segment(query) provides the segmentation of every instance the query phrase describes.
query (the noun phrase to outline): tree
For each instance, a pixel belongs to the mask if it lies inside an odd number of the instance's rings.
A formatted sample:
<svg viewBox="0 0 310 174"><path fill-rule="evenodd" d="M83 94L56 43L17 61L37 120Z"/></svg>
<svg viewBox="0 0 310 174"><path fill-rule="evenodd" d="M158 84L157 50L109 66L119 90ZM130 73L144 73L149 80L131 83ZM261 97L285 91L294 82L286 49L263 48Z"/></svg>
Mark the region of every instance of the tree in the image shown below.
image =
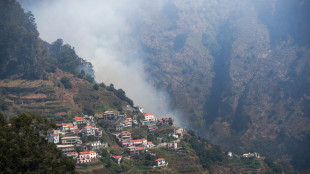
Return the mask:
<svg viewBox="0 0 310 174"><path fill-rule="evenodd" d="M94 84L93 87L94 90L98 91L99 89L99 85L98 84Z"/></svg>
<svg viewBox="0 0 310 174"><path fill-rule="evenodd" d="M53 143L49 143L42 135L46 134L46 130L55 127L54 121L41 117L37 115L29 114L21 114L12 118L11 121L11 126L9 126L1 113L0 114L0 160L1 158L0 167L0 171L4 173L75 173L75 164L73 160L62 156L61 151L58 150Z"/></svg>
<svg viewBox="0 0 310 174"><path fill-rule="evenodd" d="M61 82L64 86L66 89L71 89L72 87L72 85L69 78L65 77L62 77L60 81L61 81Z"/></svg>

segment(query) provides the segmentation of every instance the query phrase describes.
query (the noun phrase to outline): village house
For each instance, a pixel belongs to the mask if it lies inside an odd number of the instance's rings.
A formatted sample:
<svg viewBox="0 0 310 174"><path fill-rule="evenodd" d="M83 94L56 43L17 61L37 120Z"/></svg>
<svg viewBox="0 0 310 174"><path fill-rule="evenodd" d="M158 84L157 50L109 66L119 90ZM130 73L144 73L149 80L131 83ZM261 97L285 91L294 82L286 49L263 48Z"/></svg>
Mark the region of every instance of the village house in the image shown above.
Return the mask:
<svg viewBox="0 0 310 174"><path fill-rule="evenodd" d="M143 147L138 147L138 149L139 153L144 152L147 150Z"/></svg>
<svg viewBox="0 0 310 174"><path fill-rule="evenodd" d="M129 141L131 146L138 146L136 147L140 146L147 145L147 141L144 137L143 139L131 140Z"/></svg>
<svg viewBox="0 0 310 174"><path fill-rule="evenodd" d="M102 130L101 130L98 128L91 126L87 126L85 127L80 131L83 137L84 136L91 136L89 135L100 136L98 137L102 136Z"/></svg>
<svg viewBox="0 0 310 174"><path fill-rule="evenodd" d="M131 127L132 125L132 119L130 118L125 119L122 123L124 128L125 127Z"/></svg>
<svg viewBox="0 0 310 174"><path fill-rule="evenodd" d="M75 152L76 150L75 151L75 146L73 145L56 145L57 149L61 150L63 152L61 153Z"/></svg>
<svg viewBox="0 0 310 174"><path fill-rule="evenodd" d="M124 140L127 139L129 139L130 141L131 137L131 133L128 131L122 131L120 135L120 138Z"/></svg>
<svg viewBox="0 0 310 174"><path fill-rule="evenodd" d="M76 163L86 163L91 162L90 154L87 152L80 152L77 158L76 159Z"/></svg>
<svg viewBox="0 0 310 174"><path fill-rule="evenodd" d="M167 149L170 150L176 150L178 148L177 143L178 142L170 142L172 143L167 143Z"/></svg>
<svg viewBox="0 0 310 174"><path fill-rule="evenodd" d="M163 125L165 124L172 125L173 125L173 119L170 117L166 117L161 119L160 120L159 122Z"/></svg>
<svg viewBox="0 0 310 174"><path fill-rule="evenodd" d="M122 131L124 127L122 124L118 124L120 125L116 125L116 131Z"/></svg>
<svg viewBox="0 0 310 174"><path fill-rule="evenodd" d="M102 143L99 141L93 141L95 142L90 142L86 143L87 149L92 150L100 149L108 146L108 144L106 143Z"/></svg>
<svg viewBox="0 0 310 174"><path fill-rule="evenodd" d="M119 165L121 161L122 157L123 156L112 156L112 160L118 164Z"/></svg>
<svg viewBox="0 0 310 174"><path fill-rule="evenodd" d="M253 157L257 158L261 158L260 157L259 153L253 152L255 153L249 153L251 152L244 154L243 153L242 157L247 158Z"/></svg>
<svg viewBox="0 0 310 174"><path fill-rule="evenodd" d="M72 123L63 123L61 124L56 124L57 128L58 126L58 130L59 130L64 134L74 134L76 129L78 129L76 125L75 127Z"/></svg>
<svg viewBox="0 0 310 174"><path fill-rule="evenodd" d="M150 124L154 124L155 123L156 124L158 120L157 119L154 115L155 114L144 114L144 119L142 123L144 125Z"/></svg>
<svg viewBox="0 0 310 174"><path fill-rule="evenodd" d="M62 153L65 155L63 156L75 158L78 156L78 152L68 152L66 153Z"/></svg>
<svg viewBox="0 0 310 174"><path fill-rule="evenodd" d="M148 130L148 132L152 132L158 129L158 126L155 124L147 124Z"/></svg>
<svg viewBox="0 0 310 174"><path fill-rule="evenodd" d="M51 134L48 136L47 137L48 142L53 142L51 143L58 144L59 142L59 134Z"/></svg>
<svg viewBox="0 0 310 174"><path fill-rule="evenodd" d="M155 160L155 166L153 167L156 167L167 166L168 164L165 160L164 158L159 158Z"/></svg>
<svg viewBox="0 0 310 174"><path fill-rule="evenodd" d="M145 147L149 149L155 147L155 145L151 142L147 142L147 145Z"/></svg>
<svg viewBox="0 0 310 174"><path fill-rule="evenodd" d="M128 150L130 155L135 155L139 154L138 147L132 146L130 146L129 148L128 146Z"/></svg>
<svg viewBox="0 0 310 174"><path fill-rule="evenodd" d="M50 129L48 130L47 131L48 136L49 135L54 134L64 134L60 131L62 130L54 129Z"/></svg>
<svg viewBox="0 0 310 174"><path fill-rule="evenodd" d="M62 137L61 140L61 144L64 145L73 145L82 144L82 143L79 136L71 136L69 137Z"/></svg>
<svg viewBox="0 0 310 174"><path fill-rule="evenodd" d="M113 112L115 111L108 110L109 111L105 111L103 114L103 120L106 121L115 121L117 118L117 114Z"/></svg>

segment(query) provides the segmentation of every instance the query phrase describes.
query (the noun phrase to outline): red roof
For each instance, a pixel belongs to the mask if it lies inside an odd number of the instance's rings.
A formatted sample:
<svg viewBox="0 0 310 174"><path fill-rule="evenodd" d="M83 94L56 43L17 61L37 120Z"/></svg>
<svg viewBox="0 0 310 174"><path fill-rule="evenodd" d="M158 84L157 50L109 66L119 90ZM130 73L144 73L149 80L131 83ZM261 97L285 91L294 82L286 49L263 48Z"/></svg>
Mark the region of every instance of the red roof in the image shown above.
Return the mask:
<svg viewBox="0 0 310 174"><path fill-rule="evenodd" d="M115 159L117 159L121 158L121 156L111 156Z"/></svg>
<svg viewBox="0 0 310 174"><path fill-rule="evenodd" d="M52 134L49 136L60 136L57 134Z"/></svg>
<svg viewBox="0 0 310 174"><path fill-rule="evenodd" d="M77 117L77 116L73 119L77 121L78 120L83 120L85 118Z"/></svg>
<svg viewBox="0 0 310 174"><path fill-rule="evenodd" d="M144 148L142 147L138 147L138 150L144 150Z"/></svg>
<svg viewBox="0 0 310 174"><path fill-rule="evenodd" d="M131 133L128 131L122 131L121 133L123 134L124 133Z"/></svg>
<svg viewBox="0 0 310 174"><path fill-rule="evenodd" d="M125 123L129 121L127 120L122 121Z"/></svg>
<svg viewBox="0 0 310 174"><path fill-rule="evenodd" d="M166 159L163 158L159 158L154 161L162 161Z"/></svg>
<svg viewBox="0 0 310 174"><path fill-rule="evenodd" d="M141 142L143 140L140 139L136 139L138 140L130 140L130 142Z"/></svg>
<svg viewBox="0 0 310 174"><path fill-rule="evenodd" d="M147 140L144 138L140 139L143 140Z"/></svg>
<svg viewBox="0 0 310 174"><path fill-rule="evenodd" d="M86 129L95 128L91 126L86 126L85 129Z"/></svg>
<svg viewBox="0 0 310 174"><path fill-rule="evenodd" d="M78 154L83 154L96 153L95 151L90 151L86 152L81 152Z"/></svg>
<svg viewBox="0 0 310 174"><path fill-rule="evenodd" d="M144 114L144 116L155 115L153 114Z"/></svg>
<svg viewBox="0 0 310 174"><path fill-rule="evenodd" d="M148 142L147 144L154 144L152 142Z"/></svg>

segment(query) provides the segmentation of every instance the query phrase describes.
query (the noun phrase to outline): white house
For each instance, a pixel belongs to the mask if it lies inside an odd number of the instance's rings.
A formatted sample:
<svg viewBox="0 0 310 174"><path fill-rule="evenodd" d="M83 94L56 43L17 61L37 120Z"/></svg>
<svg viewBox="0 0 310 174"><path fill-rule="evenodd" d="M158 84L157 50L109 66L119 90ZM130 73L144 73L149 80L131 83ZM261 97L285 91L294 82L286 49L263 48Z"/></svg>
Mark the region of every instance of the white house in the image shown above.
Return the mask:
<svg viewBox="0 0 310 174"><path fill-rule="evenodd" d="M51 134L47 137L48 141L49 142L53 142L55 144L59 143L59 134Z"/></svg>
<svg viewBox="0 0 310 174"><path fill-rule="evenodd" d="M165 160L164 158L159 158L155 160L155 166L153 167L156 167L167 166L168 164Z"/></svg>

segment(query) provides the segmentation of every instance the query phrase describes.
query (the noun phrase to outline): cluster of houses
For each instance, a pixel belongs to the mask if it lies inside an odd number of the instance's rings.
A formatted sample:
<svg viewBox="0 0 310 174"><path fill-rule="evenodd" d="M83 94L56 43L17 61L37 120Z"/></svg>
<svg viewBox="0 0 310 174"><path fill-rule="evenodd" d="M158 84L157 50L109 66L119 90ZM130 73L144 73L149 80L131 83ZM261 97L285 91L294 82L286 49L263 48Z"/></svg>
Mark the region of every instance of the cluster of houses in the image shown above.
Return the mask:
<svg viewBox="0 0 310 174"><path fill-rule="evenodd" d="M149 149L157 147L165 147L170 150L175 150L178 148L177 143L183 135L184 129L179 128L169 135L177 139L178 140L168 143L162 142L156 146L152 142L148 142L146 138L138 139L133 139L130 131L125 131L124 128L131 127L134 125L138 125L147 126L148 132L152 132L158 129L158 126L165 125L173 125L173 118L166 118L158 119L152 114L144 114L144 117L138 121L138 116L134 115L131 119L125 115L121 115L109 109L102 114L96 114L93 118L92 116L74 117L72 123L65 123L57 124L57 129L49 130L46 139L50 142L56 144L57 148L60 149L65 156L71 157L76 160L76 163L88 163L97 158L98 154L96 150L107 147L107 143L96 141L84 143L81 141L81 137L89 136L102 137L102 130L96 127L95 116L97 121L110 122L116 124L114 135L120 147L127 149L129 156L137 155L143 152L147 152ZM154 161L155 167L167 166L168 164L164 158L159 158ZM111 156L112 160L118 164L122 161L122 156ZM77 152L77 148L85 150L81 152ZM143 110L140 107L139 110Z"/></svg>
<svg viewBox="0 0 310 174"><path fill-rule="evenodd" d="M64 156L73 157L77 163L82 163L91 162L91 160L97 158L98 154L94 151L102 148L107 147L107 143L103 143L99 141L95 141L86 143L81 142L81 137L90 136L102 137L102 130L95 126L95 122L93 117L86 115L82 117L75 117L72 123L66 123L56 124L57 129L52 129L47 131L48 135L46 137L47 140L55 144L57 148L61 150ZM77 148L80 147L86 151L77 153Z"/></svg>

